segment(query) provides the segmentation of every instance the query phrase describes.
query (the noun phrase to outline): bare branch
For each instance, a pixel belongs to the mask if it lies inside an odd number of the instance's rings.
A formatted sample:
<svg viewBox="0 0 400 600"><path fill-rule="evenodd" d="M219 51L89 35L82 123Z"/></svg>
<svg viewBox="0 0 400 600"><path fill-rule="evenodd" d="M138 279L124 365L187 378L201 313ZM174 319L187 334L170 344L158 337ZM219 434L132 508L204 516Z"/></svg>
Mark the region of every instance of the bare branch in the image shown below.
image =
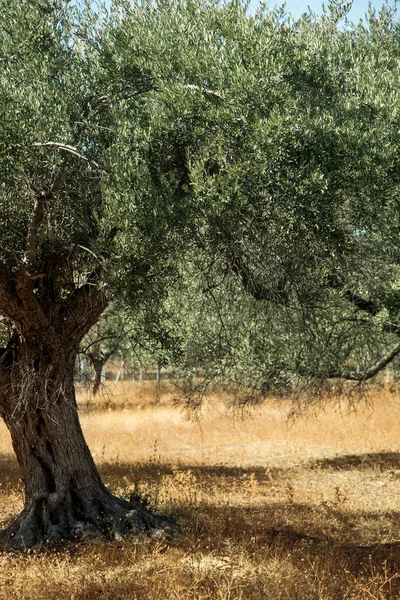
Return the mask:
<svg viewBox="0 0 400 600"><path fill-rule="evenodd" d="M348 300L358 309L372 316L376 316L380 312L381 308L372 301L371 300L367 300L349 290L345 290L343 293L344 297ZM386 333L390 333L396 335L400 337L400 326L394 323L390 322L384 322L382 325L382 331Z"/></svg>
<svg viewBox="0 0 400 600"><path fill-rule="evenodd" d="M101 168L99 164L93 160L86 157L81 154L78 149L71 145L58 142L48 141L50 142L35 142L27 146L30 147L44 147L57 148L61 150L65 151L76 156L100 169ZM21 149L26 147L20 144L16 144L0 151L0 156L9 152L13 150Z"/></svg>
<svg viewBox="0 0 400 600"><path fill-rule="evenodd" d="M311 372L302 368L297 369L300 376L311 377L317 379L339 379L363 383L371 379L384 369L387 366L400 354L400 342L395 346L373 365L363 372L361 374L354 371L346 370L333 370L326 373Z"/></svg>
<svg viewBox="0 0 400 600"><path fill-rule="evenodd" d="M93 165L97 168L100 168L100 165L94 161L84 156L79 152L77 148L67 144L57 142L53 142L49 142L39 143L33 143L32 146L39 147L55 147L70 153Z"/></svg>
<svg viewBox="0 0 400 600"><path fill-rule="evenodd" d="M341 290L343 297L349 301L355 308L372 316L378 315L382 308L373 301L365 298L355 293L349 289L344 289L337 277L334 275L329 278L328 282L329 288ZM394 323L386 322L382 326L382 331L386 333L390 333L400 337L400 326Z"/></svg>
<svg viewBox="0 0 400 600"><path fill-rule="evenodd" d="M366 312L375 317L379 312L379 308L371 300L367 300L356 294L347 289L343 292L343 296L353 304L357 308L362 311Z"/></svg>
<svg viewBox="0 0 400 600"><path fill-rule="evenodd" d="M374 365L369 368L362 376L362 381L370 379L376 375L395 359L400 353L400 343L395 346Z"/></svg>
<svg viewBox="0 0 400 600"><path fill-rule="evenodd" d="M344 379L350 381L356 381L361 383L366 381L374 377L380 372L396 358L400 353L400 343L398 343L377 362L362 373L339 371L335 373L331 373L327 378L339 378Z"/></svg>
<svg viewBox="0 0 400 600"><path fill-rule="evenodd" d="M38 230L43 218L44 212L45 194L38 194L35 200L34 208L30 225L28 233L27 240L25 256L25 262L28 266L33 264L36 252Z"/></svg>

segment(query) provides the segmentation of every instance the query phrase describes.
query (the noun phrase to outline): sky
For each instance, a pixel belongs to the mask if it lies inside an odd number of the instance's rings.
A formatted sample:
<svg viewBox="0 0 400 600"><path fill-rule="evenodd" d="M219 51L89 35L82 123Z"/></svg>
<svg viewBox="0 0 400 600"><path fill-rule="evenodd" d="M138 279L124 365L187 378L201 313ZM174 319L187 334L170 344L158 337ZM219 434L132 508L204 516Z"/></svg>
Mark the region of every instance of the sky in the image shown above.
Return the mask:
<svg viewBox="0 0 400 600"><path fill-rule="evenodd" d="M316 14L322 13L322 4L328 5L328 0L286 0L286 12L292 14L295 19L299 18L304 12L308 12L309 8ZM353 0L352 8L348 15L349 20L357 23L361 19L362 19L368 10L369 3L374 8L379 11L385 3L385 0ZM284 0L269 0L270 7L279 6L283 4ZM259 0L251 0L250 5L250 12L254 11L259 4ZM110 6L110 0L104 0L106 6ZM389 0L389 2L393 3L397 0ZM400 13L400 0L398 0L399 4L399 15Z"/></svg>
<svg viewBox="0 0 400 600"><path fill-rule="evenodd" d="M300 17L304 12L308 12L308 6L314 13L319 14L322 10L322 6L324 0L286 0L286 12L292 14L294 18ZM362 18L368 10L369 2L368 0L353 0L353 5L351 10L348 15L349 21L357 22ZM371 5L379 11L384 4L384 0L371 0ZM283 3L279 1L274 2L270 1L271 6L275 5L279 6ZM252 8L257 6L258 2L257 0L252 0L251 5ZM325 0L325 5L329 2Z"/></svg>

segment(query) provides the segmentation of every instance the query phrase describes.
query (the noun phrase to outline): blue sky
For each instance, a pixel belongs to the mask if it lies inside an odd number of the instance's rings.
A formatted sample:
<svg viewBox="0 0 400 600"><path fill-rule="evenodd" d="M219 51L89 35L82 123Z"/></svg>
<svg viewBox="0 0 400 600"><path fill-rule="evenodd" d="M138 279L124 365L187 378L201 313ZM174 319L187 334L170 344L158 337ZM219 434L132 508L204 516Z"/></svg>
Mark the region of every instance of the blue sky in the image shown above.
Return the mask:
<svg viewBox="0 0 400 600"><path fill-rule="evenodd" d="M308 12L309 8L316 14L322 13L322 4L328 5L328 0L286 0L286 12L292 14L294 18L300 17L304 12ZM370 2L367 0L353 0L352 8L348 15L349 21L357 22L362 19L368 10L369 4L377 10L379 11L385 3L385 0L371 0ZM283 4L285 0L269 0L270 7L279 6ZM251 0L250 9L253 12L259 3L259 0ZM110 5L110 0L103 0L106 6ZM396 0L389 0L391 4L394 4ZM398 0L399 6L399 15L400 13L400 0Z"/></svg>
<svg viewBox="0 0 400 600"><path fill-rule="evenodd" d="M307 12L309 6L313 12L317 14L321 12L324 0L286 0L286 12L291 13L296 18L300 17L302 13ZM354 0L352 8L348 16L349 19L354 22L358 22L368 10L369 3L368 0ZM378 10L383 6L385 0L371 0L371 5ZM270 1L270 6L275 5L279 6L283 3L278 0L274 1ZM251 7L256 7L258 3L257 0L252 0ZM327 4L328 0L325 0L325 4Z"/></svg>

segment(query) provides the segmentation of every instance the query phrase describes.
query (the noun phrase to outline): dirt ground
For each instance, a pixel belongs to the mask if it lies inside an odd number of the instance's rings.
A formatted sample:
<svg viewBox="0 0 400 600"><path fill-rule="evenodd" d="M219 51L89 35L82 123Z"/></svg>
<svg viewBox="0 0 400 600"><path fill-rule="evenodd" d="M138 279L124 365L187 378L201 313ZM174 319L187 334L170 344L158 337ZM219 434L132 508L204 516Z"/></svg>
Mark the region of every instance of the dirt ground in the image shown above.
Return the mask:
<svg viewBox="0 0 400 600"><path fill-rule="evenodd" d="M174 540L141 540L73 545L58 551L0 554L0 599L76 599L217 600L400 599L400 444L398 432L400 397L380 389L369 404L360 404L354 413L344 402L327 404L323 410L288 419L292 405L287 400L271 399L248 415L234 417L220 397L211 398L198 417L190 419L174 405L174 392L170 389L159 390L145 385L122 382L110 394L91 402L80 396L82 428L107 486L123 496L138 491L157 512L173 515L181 530ZM5 525L23 506L22 486L6 428L0 423L0 524Z"/></svg>

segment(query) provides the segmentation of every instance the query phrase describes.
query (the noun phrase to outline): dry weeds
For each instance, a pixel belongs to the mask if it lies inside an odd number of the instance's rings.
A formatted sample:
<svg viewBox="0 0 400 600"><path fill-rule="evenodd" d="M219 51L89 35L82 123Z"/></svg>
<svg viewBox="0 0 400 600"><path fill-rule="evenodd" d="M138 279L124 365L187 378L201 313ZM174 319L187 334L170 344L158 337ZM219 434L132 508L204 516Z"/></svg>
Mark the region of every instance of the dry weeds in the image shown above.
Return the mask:
<svg viewBox="0 0 400 600"><path fill-rule="evenodd" d="M218 398L205 407L200 419L190 421L173 406L174 390L153 390L146 385L120 383L112 398L104 398L89 406L83 398L81 419L87 440L107 484L118 494L140 491L157 511L174 514L183 532L173 542L140 540L132 542L70 546L65 551L0 555L0 599L107 600L240 600L355 600L400 598L400 444L397 429L400 413L400 397L384 392L377 393L373 406L361 406L349 415L344 405L328 406L318 416L304 415L293 422L287 420L290 408L287 401L273 399L243 419L233 419ZM0 424L0 520L3 525L22 507L21 485L7 430Z"/></svg>

